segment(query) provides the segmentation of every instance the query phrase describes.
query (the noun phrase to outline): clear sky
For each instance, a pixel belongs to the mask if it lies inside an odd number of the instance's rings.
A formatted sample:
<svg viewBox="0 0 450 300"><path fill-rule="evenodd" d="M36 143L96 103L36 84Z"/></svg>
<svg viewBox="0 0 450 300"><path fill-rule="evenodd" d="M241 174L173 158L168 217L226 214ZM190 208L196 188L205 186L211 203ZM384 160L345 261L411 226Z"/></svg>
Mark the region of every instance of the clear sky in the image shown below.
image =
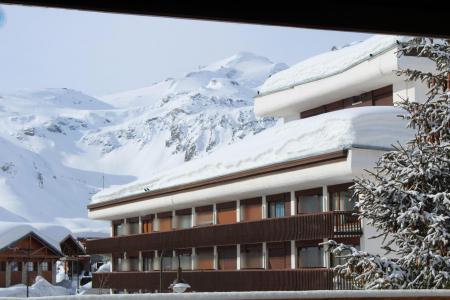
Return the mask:
<svg viewBox="0 0 450 300"><path fill-rule="evenodd" d="M4 16L4 21L0 23L0 92L7 92L25 88L63 87L76 89L97 96L148 86L154 82L170 77L177 77L198 67L232 55L240 51L246 51L265 56L275 62L283 62L291 65L313 55L330 50L333 45L339 46L353 41L365 39L371 35L365 34L265 26L138 16L7 5L1 5L0 9Z"/></svg>

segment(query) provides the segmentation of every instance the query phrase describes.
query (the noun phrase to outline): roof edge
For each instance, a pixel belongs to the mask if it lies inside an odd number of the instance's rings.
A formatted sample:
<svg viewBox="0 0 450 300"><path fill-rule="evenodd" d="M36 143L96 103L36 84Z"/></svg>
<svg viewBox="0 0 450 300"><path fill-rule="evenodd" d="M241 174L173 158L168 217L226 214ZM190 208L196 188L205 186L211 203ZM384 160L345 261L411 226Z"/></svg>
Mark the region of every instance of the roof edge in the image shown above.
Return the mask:
<svg viewBox="0 0 450 300"><path fill-rule="evenodd" d="M254 99L263 97L280 92L295 88L295 87L331 77L341 74L363 63L388 52L393 49L397 48L400 42L399 40L396 40L396 43L387 48L386 48L381 51L377 52L366 58L361 60L356 61L347 67L343 69L322 77L313 78L299 83L295 83L290 85L265 92L258 92L258 94L253 97Z"/></svg>
<svg viewBox="0 0 450 300"><path fill-rule="evenodd" d="M347 158L348 150L345 148L340 150L321 154L319 155L276 163L264 166L219 176L193 182L155 190L127 196L96 203L89 204L87 207L89 211L93 211L128 203L155 198L161 196L165 196L212 186L249 178L296 168L309 166L331 161Z"/></svg>

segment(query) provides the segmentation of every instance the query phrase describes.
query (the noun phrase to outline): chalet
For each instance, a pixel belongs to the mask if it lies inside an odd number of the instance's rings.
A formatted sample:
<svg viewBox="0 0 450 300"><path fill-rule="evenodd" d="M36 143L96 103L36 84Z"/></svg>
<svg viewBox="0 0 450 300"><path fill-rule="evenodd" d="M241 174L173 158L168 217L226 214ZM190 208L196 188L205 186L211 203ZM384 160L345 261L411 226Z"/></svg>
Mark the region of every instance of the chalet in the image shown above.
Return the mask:
<svg viewBox="0 0 450 300"><path fill-rule="evenodd" d="M67 229L61 226L40 223L34 224L13 223L7 222L0 222L0 287L6 287L17 284L32 284L36 276L40 275L52 284L56 284L56 261L64 259L74 259L80 255L85 254L84 249L70 233Z"/></svg>
<svg viewBox="0 0 450 300"><path fill-rule="evenodd" d="M375 231L353 215L354 207L348 189L354 177L364 175L364 169L371 169L378 157L398 141L406 141L413 136L403 120L396 116L402 112L393 105L405 98L415 102L425 99L425 86L410 82L395 74L395 70L408 67L432 69L431 65L424 59L413 56L398 57L397 50L405 37L375 36L368 40L313 57L274 75L265 82L255 98L255 112L260 116L275 116L283 119L285 123L217 151L209 156L158 174L148 180L101 192L94 196L88 208L90 218L111 221L111 237L87 242L87 253L106 254L111 256L113 272L106 274L94 274L93 286L117 290L154 292L160 285L159 270L163 269L162 288L166 289L174 279L179 256L184 278L195 291L313 290L350 288L349 284L335 279L331 268L340 261L325 251L320 243L333 238L373 252L380 251L376 240L368 239Z"/></svg>

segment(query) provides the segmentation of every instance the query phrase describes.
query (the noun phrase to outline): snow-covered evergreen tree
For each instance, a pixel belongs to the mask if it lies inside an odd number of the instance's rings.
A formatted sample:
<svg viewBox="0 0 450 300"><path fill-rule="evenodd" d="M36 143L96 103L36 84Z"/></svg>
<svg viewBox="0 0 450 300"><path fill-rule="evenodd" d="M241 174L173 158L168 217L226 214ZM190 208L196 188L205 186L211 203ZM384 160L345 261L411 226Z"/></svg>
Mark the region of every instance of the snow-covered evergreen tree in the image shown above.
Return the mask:
<svg viewBox="0 0 450 300"><path fill-rule="evenodd" d="M357 205L360 219L365 218L368 224L375 227L383 239L382 245L389 257L374 255L334 241L329 241L328 246L334 255L345 258L346 263L335 267L335 273L353 280L358 287L368 289L407 289L450 288L450 97L450 40L434 40L430 38L414 38L400 48L399 55L412 54L428 58L436 63L436 71L432 73L425 73L418 70L400 70L397 75L404 76L413 81L419 80L428 84L429 89L428 98L424 104L405 101L399 105L407 111L403 117L409 121L408 125L416 130L415 139L404 145L397 145L393 151L385 153L379 160L374 171L368 173L368 177L356 179L352 188L354 197L358 199Z"/></svg>

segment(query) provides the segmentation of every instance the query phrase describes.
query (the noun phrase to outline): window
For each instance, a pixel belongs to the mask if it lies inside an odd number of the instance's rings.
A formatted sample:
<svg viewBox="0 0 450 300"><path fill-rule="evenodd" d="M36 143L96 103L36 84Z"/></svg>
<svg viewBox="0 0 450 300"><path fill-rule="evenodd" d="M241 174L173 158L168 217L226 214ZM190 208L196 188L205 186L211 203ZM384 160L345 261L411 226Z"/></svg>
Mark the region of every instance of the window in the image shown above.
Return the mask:
<svg viewBox="0 0 450 300"><path fill-rule="evenodd" d="M117 254L113 254L112 257L112 271L120 271L120 256Z"/></svg>
<svg viewBox="0 0 450 300"><path fill-rule="evenodd" d="M297 204L297 212L300 214L315 213L324 211L323 210L322 195L322 188L317 188L313 189L299 191L296 192Z"/></svg>
<svg viewBox="0 0 450 300"><path fill-rule="evenodd" d="M213 224L213 206L211 205L207 205L209 206L197 207L195 208L196 214L196 224L197 226L208 225Z"/></svg>
<svg viewBox="0 0 450 300"><path fill-rule="evenodd" d="M204 270L213 269L214 267L214 248L212 247L207 247L203 248L196 248L196 259L197 265L196 263L196 268L200 270Z"/></svg>
<svg viewBox="0 0 450 300"><path fill-rule="evenodd" d="M393 106L393 87L394 86L390 85L358 95L333 102L308 110L300 112L301 119L314 116L328 112L354 107L367 106Z"/></svg>
<svg viewBox="0 0 450 300"><path fill-rule="evenodd" d="M169 251L163 254L162 264L163 270L172 270L173 264L173 252L171 251Z"/></svg>
<svg viewBox="0 0 450 300"><path fill-rule="evenodd" d="M142 266L143 271L152 271L153 269L153 264L154 252L142 252L142 256L143 268Z"/></svg>
<svg viewBox="0 0 450 300"><path fill-rule="evenodd" d="M127 234L138 234L139 232L139 218L129 218L131 219L127 219L127 223L126 226L128 230Z"/></svg>
<svg viewBox="0 0 450 300"><path fill-rule="evenodd" d="M267 196L268 208L268 216L269 218L280 217L289 216L290 214L290 193L282 193L284 194L271 195Z"/></svg>
<svg viewBox="0 0 450 300"><path fill-rule="evenodd" d="M236 270L237 268L237 247L233 245L234 246L221 246L217 247L218 257L218 269L223 270Z"/></svg>
<svg viewBox="0 0 450 300"><path fill-rule="evenodd" d="M5 272L6 270L6 262L4 261L0 261L0 272Z"/></svg>
<svg viewBox="0 0 450 300"><path fill-rule="evenodd" d="M142 222L142 232L145 233L149 233L153 231L153 219L154 219L153 215L149 215L141 218Z"/></svg>
<svg viewBox="0 0 450 300"><path fill-rule="evenodd" d="M166 212L162 213L158 213L157 215L158 221L158 231L170 231L172 228L172 212Z"/></svg>
<svg viewBox="0 0 450 300"><path fill-rule="evenodd" d="M290 268L290 243L268 243L267 245L268 257L268 268L271 269L285 269Z"/></svg>
<svg viewBox="0 0 450 300"><path fill-rule="evenodd" d="M189 208L187 209L181 210L177 210L176 213L176 228L179 229L186 228L190 228L191 226L191 218L192 216L191 211L193 211Z"/></svg>
<svg viewBox="0 0 450 300"><path fill-rule="evenodd" d="M176 255L178 256L179 254L180 264L182 270L191 270L192 268L191 262L192 254L192 249L190 248L188 249L180 249L176 250ZM177 269L178 267L178 258L177 256L174 262L174 269Z"/></svg>
<svg viewBox="0 0 450 300"><path fill-rule="evenodd" d="M37 268L35 268L35 263L31 262L28 262L26 263L27 271L30 272L36 271Z"/></svg>
<svg viewBox="0 0 450 300"><path fill-rule="evenodd" d="M123 221L121 220L115 220L117 221L113 221L113 235L116 236L120 236L124 234L123 231Z"/></svg>
<svg viewBox="0 0 450 300"><path fill-rule="evenodd" d="M356 199L352 197L351 193L348 189L353 183L344 184L333 186L328 187L329 192L330 196L330 208L334 211L352 211L355 209Z"/></svg>
<svg viewBox="0 0 450 300"><path fill-rule="evenodd" d="M44 271L49 271L49 263L47 262L42 262L41 265L41 270Z"/></svg>
<svg viewBox="0 0 450 300"><path fill-rule="evenodd" d="M298 248L298 267L301 268L312 268L323 267L324 254L323 247L315 246L302 246Z"/></svg>
<svg viewBox="0 0 450 300"><path fill-rule="evenodd" d="M11 264L11 271L15 272L20 271L22 271L22 263L20 263L16 261L12 261Z"/></svg>
<svg viewBox="0 0 450 300"><path fill-rule="evenodd" d="M241 205L240 210L241 216L241 220L244 221L260 220L262 217L262 199L263 198L260 197L256 198L242 200L240 201Z"/></svg>
<svg viewBox="0 0 450 300"><path fill-rule="evenodd" d="M262 261L262 244L255 244L251 245L241 245L241 268L246 269L250 269L263 268Z"/></svg>
<svg viewBox="0 0 450 300"><path fill-rule="evenodd" d="M236 203L237 202L233 201L231 202L221 203L216 205L217 213L217 223L220 224L229 224L236 223Z"/></svg>
<svg viewBox="0 0 450 300"><path fill-rule="evenodd" d="M138 254L132 254L134 255L129 255L127 260L128 260L129 267L129 271L138 271L139 269L139 258Z"/></svg>

